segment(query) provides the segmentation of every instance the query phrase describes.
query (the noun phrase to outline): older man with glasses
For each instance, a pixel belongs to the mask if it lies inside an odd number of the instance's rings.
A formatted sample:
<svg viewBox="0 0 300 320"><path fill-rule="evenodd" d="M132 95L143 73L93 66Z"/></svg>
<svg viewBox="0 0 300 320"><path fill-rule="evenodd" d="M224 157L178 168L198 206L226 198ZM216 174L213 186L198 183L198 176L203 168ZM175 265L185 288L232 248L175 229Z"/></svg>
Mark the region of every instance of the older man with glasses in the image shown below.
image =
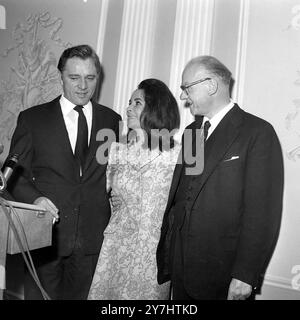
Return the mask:
<svg viewBox="0 0 300 320"><path fill-rule="evenodd" d="M230 99L231 72L222 63L212 56L202 56L192 59L186 66L182 74L181 97L197 120L187 127L183 136L183 149L195 149L197 135L203 129L207 138L204 144L204 168L202 172L191 171L190 163L184 158L182 162L177 164L174 174L163 222L160 241L157 250L158 272L158 282L162 283L171 279L173 299L215 300L216 299L243 300L254 294L261 281L274 249L278 237L281 219L283 186L283 166L282 153L278 138L272 126L266 121L244 111ZM190 141L184 138L191 132L194 138Z"/></svg>

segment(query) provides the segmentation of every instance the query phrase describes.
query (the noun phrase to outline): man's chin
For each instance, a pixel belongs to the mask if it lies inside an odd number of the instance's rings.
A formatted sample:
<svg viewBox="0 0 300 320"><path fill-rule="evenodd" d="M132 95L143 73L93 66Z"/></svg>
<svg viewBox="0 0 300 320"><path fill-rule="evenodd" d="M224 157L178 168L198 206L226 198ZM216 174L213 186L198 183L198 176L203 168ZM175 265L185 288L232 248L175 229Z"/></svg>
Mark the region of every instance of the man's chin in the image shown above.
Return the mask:
<svg viewBox="0 0 300 320"><path fill-rule="evenodd" d="M192 104L189 106L190 113L194 116L196 115L195 109L194 108Z"/></svg>
<svg viewBox="0 0 300 320"><path fill-rule="evenodd" d="M86 99L82 100L76 100L76 103L74 104L79 105L85 106L87 104L89 104L87 103L91 100L87 100Z"/></svg>
<svg viewBox="0 0 300 320"><path fill-rule="evenodd" d="M76 100L76 105L85 105L90 101L91 97L90 95L81 95L83 96L77 95L78 96L74 97L75 102Z"/></svg>

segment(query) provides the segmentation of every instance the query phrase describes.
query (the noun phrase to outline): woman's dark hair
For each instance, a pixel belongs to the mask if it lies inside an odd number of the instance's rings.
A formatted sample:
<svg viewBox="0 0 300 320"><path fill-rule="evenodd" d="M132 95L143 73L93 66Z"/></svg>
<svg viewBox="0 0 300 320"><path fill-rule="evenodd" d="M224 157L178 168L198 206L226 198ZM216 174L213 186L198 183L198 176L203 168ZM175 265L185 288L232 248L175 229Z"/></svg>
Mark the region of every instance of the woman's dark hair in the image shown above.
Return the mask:
<svg viewBox="0 0 300 320"><path fill-rule="evenodd" d="M145 102L145 106L142 112L140 120L142 129L147 133L148 140L147 141L149 150L159 145L160 151L174 146L174 140L173 136L174 132L170 135L171 131L179 128L180 122L180 116L177 101L165 83L156 79L145 79L138 85L138 89L143 90ZM156 134L160 131L158 135ZM159 130L152 130L157 129Z"/></svg>
<svg viewBox="0 0 300 320"><path fill-rule="evenodd" d="M64 50L59 60L57 68L62 73L66 64L67 60L74 57L77 57L84 60L91 58L94 62L96 69L97 73L100 74L101 72L101 67L98 55L96 53L89 45L79 45L77 46L71 47Z"/></svg>

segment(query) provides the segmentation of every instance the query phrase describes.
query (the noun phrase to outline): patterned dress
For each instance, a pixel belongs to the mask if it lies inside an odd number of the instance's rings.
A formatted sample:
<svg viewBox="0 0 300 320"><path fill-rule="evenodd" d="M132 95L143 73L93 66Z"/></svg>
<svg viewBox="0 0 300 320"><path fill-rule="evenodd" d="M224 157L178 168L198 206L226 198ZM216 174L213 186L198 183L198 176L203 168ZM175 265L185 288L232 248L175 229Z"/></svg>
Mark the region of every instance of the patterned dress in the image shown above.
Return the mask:
<svg viewBox="0 0 300 320"><path fill-rule="evenodd" d="M160 232L163 216L166 206L173 173L180 149L179 144L169 151L160 152L156 150L150 151L149 149L137 148L135 144L130 146L118 143L114 143L111 148L107 171L107 180L114 193L121 198L122 204L119 210L113 211L108 225L104 232L104 239L89 294L88 299L93 300L103 300L107 299L116 300L138 300L157 299L161 300L168 299L170 283L158 284L157 279L156 250L160 236Z"/></svg>

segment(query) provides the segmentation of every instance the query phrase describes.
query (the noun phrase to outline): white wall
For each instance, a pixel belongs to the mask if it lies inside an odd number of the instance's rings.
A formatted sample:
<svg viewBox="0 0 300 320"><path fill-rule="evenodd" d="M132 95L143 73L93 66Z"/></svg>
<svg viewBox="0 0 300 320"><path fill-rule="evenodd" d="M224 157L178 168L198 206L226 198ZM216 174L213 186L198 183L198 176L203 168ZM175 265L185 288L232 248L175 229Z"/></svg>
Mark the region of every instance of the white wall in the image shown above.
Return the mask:
<svg viewBox="0 0 300 320"><path fill-rule="evenodd" d="M300 283L295 277L300 269L294 266L300 265L300 253L299 249L300 239L299 191L300 171L299 152L292 153L300 144L300 137L299 116L297 112L298 105L297 100L300 96L299 87L296 82L299 77L300 58L299 60L300 44L299 40L300 32L299 17L300 1L294 0L261 1L251 0L248 11L249 19L248 31L246 35L247 49L245 63L244 84L242 89L243 93L243 105L245 109L271 122L279 135L284 154L285 179L284 200L284 206L281 230L277 247L270 264L267 273L263 297L268 298L279 297L279 292L283 293L283 297L287 296L300 299L299 291L292 288L292 282L296 289Z"/></svg>

